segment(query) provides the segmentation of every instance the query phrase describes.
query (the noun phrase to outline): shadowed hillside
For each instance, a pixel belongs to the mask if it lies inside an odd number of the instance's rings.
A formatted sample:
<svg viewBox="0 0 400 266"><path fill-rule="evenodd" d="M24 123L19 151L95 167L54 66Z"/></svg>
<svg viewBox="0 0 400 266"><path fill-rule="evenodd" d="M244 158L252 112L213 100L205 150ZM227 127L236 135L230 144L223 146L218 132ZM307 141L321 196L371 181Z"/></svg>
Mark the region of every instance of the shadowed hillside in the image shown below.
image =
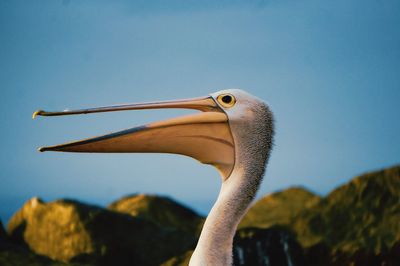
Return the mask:
<svg viewBox="0 0 400 266"><path fill-rule="evenodd" d="M351 266L400 265L400 165L390 168L362 175L339 187L326 196L322 198L303 188L291 188L265 196L255 203L244 218L235 237L233 253L235 265L303 266ZM107 209L71 200L62 200L46 203L36 197L29 201L9 220L7 233L3 230L0 221L0 265L74 265L78 266L127 265L157 265L170 266L187 265L197 240L199 229L205 219L189 209L169 198L139 194L122 198L110 204Z"/></svg>

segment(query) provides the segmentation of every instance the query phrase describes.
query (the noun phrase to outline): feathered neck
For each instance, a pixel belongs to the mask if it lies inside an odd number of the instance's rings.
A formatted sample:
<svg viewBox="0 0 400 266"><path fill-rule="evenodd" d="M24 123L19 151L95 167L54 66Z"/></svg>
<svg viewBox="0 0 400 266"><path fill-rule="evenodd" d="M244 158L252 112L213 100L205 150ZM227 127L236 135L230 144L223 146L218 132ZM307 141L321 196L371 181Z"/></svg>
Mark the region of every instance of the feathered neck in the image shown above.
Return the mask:
<svg viewBox="0 0 400 266"><path fill-rule="evenodd" d="M254 198L260 182L262 178L262 173L257 177L251 177L245 176L255 171L246 171L243 169L236 169L229 178L222 183L221 189L218 197L205 222L196 248L190 261L190 266L201 265L232 265L232 251L233 239L238 225L248 208L251 202Z"/></svg>

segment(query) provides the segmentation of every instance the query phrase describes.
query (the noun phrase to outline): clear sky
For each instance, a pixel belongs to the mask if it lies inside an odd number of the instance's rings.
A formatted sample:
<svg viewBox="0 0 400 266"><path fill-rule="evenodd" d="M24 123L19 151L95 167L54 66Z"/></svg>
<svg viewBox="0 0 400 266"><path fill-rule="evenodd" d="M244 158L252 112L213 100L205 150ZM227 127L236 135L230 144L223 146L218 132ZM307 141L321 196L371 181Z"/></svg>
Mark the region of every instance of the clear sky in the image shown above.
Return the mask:
<svg viewBox="0 0 400 266"><path fill-rule="evenodd" d="M183 156L152 154L94 154L38 153L36 148L114 131L186 113L176 110L123 112L70 117L30 119L35 109L56 110L133 102L202 96L224 88L241 88L268 101L276 116L276 137L275 146L259 196L294 185L302 185L322 195L360 173L400 163L400 2L396 0L331 1L327 0L237 1L222 0L120 1L12 1L0 0L0 110L1 122L0 179L0 216L4 221L26 200L37 195L46 200L68 197L103 206L124 195L134 193L153 193L171 196L205 214L218 194L220 183L219 176L214 169Z"/></svg>

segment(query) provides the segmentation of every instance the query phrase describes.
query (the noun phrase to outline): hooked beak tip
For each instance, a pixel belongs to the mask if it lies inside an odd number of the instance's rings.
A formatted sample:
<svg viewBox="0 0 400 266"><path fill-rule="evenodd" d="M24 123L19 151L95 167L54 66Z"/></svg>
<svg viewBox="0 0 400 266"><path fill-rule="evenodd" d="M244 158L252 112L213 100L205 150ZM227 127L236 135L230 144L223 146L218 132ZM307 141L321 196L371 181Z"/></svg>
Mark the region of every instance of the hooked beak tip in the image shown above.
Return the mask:
<svg viewBox="0 0 400 266"><path fill-rule="evenodd" d="M32 115L32 119L34 119L39 115L40 115L45 111L42 110L39 110L35 111Z"/></svg>

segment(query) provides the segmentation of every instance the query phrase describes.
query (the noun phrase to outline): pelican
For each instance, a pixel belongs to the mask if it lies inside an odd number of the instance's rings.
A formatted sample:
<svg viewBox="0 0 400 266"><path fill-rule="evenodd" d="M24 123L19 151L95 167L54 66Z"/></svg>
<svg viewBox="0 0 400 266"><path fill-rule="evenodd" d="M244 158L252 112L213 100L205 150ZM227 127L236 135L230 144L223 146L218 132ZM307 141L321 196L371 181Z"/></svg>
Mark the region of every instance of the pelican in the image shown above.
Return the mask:
<svg viewBox="0 0 400 266"><path fill-rule="evenodd" d="M189 156L205 164L213 165L218 171L221 177L222 183L218 197L204 223L198 242L188 265L232 265L232 252L233 238L239 223L255 196L263 177L273 144L274 126L273 115L268 105L260 99L240 89L229 89L216 92L204 97L180 100L128 104L58 112L36 111L32 116L51 116L84 114L128 110L167 108L182 108L198 110L202 112L157 122L105 135L48 147L40 147L38 151L85 152L108 153L171 153Z"/></svg>

